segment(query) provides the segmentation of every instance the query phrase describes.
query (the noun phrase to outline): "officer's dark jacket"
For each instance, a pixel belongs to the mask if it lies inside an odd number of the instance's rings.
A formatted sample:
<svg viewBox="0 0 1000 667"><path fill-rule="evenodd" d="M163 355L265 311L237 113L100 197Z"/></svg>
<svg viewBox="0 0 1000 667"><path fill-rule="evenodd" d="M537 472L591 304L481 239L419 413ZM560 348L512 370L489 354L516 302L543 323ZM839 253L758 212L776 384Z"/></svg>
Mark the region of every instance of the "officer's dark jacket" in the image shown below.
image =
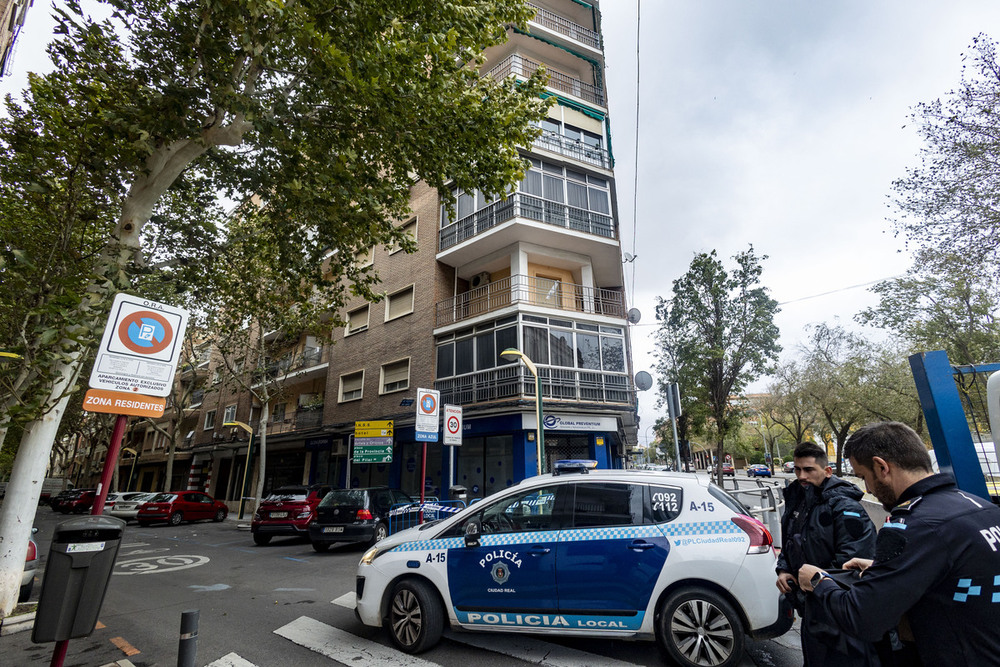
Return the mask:
<svg viewBox="0 0 1000 667"><path fill-rule="evenodd" d="M775 569L796 574L801 564L808 563L827 569L838 568L853 557L873 558L876 533L872 522L858 501L863 497L863 492L856 486L835 476L830 476L819 489L807 489L797 482L790 483L784 490L785 510L781 520L782 536L782 548ZM795 511L808 513L796 531Z"/></svg>
<svg viewBox="0 0 1000 667"><path fill-rule="evenodd" d="M1000 508L988 501L957 489L951 475L937 474L921 480L904 491L878 535L874 563L848 591L825 579L815 589L816 598L843 631L865 640L877 640L906 614L924 665L991 665L1000 662Z"/></svg>

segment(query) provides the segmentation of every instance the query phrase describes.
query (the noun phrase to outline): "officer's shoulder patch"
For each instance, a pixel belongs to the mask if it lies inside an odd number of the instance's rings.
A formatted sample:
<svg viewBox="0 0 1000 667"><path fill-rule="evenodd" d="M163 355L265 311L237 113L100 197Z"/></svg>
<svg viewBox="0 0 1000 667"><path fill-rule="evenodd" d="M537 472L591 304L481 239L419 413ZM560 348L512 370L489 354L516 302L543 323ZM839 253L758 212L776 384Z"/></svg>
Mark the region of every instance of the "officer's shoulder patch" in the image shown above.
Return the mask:
<svg viewBox="0 0 1000 667"><path fill-rule="evenodd" d="M911 511L922 499L922 496L918 496L908 500L895 506L892 510L892 514L898 511L905 512Z"/></svg>
<svg viewBox="0 0 1000 667"><path fill-rule="evenodd" d="M900 555L906 547L908 541L906 535L905 530L900 530L899 527L905 529L905 524L898 524L886 523L878 533L876 539L875 562L884 562L892 559Z"/></svg>

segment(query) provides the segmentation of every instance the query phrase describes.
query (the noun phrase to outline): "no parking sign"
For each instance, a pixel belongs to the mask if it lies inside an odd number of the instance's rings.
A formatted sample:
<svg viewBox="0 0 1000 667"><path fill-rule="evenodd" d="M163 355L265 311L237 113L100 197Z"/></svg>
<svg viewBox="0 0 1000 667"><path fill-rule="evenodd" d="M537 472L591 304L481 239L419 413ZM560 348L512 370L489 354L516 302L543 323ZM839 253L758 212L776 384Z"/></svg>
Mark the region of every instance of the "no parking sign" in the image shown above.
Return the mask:
<svg viewBox="0 0 1000 667"><path fill-rule="evenodd" d="M96 358L90 379L89 387L165 398L171 393L174 374L180 356L188 314L185 310L127 294L119 293L115 298Z"/></svg>
<svg viewBox="0 0 1000 667"><path fill-rule="evenodd" d="M415 441L438 442L438 422L440 411L439 407L440 397L440 392L436 390L418 388L415 425Z"/></svg>

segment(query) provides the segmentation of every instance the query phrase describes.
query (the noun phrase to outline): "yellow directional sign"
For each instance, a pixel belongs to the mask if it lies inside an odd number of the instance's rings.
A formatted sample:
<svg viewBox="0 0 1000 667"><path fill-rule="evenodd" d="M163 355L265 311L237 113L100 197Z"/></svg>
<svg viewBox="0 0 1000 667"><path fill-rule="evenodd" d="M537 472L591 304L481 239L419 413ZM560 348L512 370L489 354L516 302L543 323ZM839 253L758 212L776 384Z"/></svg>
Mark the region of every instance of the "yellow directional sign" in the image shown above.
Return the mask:
<svg viewBox="0 0 1000 667"><path fill-rule="evenodd" d="M355 438L384 437L389 437L393 436L393 420L383 420L381 421L355 421Z"/></svg>

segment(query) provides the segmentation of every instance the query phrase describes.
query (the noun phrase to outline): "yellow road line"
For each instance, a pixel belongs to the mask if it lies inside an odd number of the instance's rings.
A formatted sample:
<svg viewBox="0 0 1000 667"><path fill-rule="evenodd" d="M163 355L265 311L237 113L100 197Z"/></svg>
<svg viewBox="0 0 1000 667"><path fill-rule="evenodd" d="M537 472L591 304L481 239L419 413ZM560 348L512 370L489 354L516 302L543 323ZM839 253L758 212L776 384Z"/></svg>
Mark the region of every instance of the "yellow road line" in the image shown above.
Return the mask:
<svg viewBox="0 0 1000 667"><path fill-rule="evenodd" d="M127 656L132 656L140 653L141 652L122 637L116 637L109 640Z"/></svg>

